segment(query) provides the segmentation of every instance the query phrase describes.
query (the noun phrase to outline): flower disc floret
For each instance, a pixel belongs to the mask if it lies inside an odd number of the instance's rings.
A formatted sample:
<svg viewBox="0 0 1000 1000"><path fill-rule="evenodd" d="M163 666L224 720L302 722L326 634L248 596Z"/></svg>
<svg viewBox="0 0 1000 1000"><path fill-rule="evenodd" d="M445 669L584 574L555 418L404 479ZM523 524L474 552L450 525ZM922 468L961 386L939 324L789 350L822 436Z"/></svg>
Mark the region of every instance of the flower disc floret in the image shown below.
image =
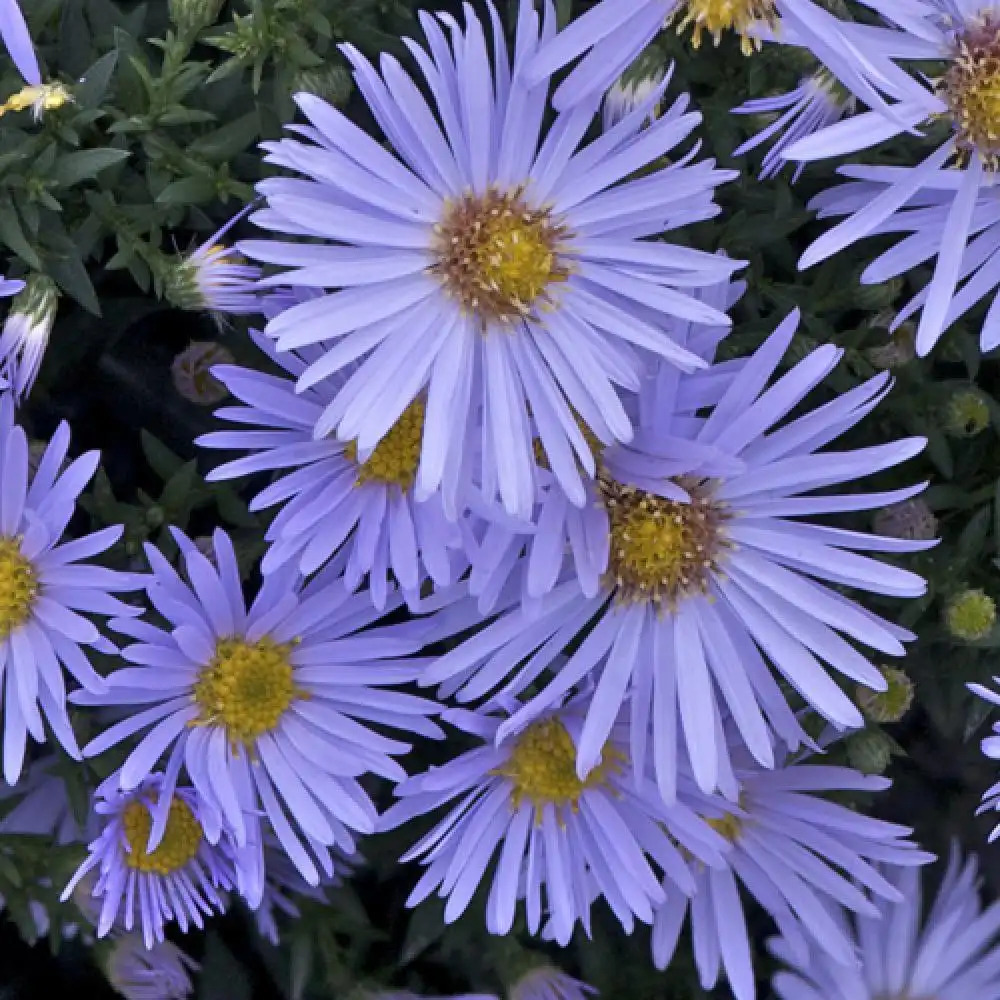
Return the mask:
<svg viewBox="0 0 1000 1000"><path fill-rule="evenodd" d="M415 480L420 459L425 413L424 399L418 398L405 409L398 420L365 461L359 462L358 485L374 482L398 486L404 493L411 489ZM356 442L349 442L344 452L350 460L358 462Z"/></svg>
<svg viewBox="0 0 1000 1000"><path fill-rule="evenodd" d="M757 21L763 20L773 23L776 19L776 12L773 0L687 0L686 10L678 25L678 34L690 26L692 30L692 44L696 49L700 46L704 32L710 34L717 45L723 31L732 30L741 36L741 49L747 56L760 46L760 42L749 36L748 29Z"/></svg>
<svg viewBox="0 0 1000 1000"><path fill-rule="evenodd" d="M994 170L1000 163L1000 30L1000 10L987 9L969 21L963 33L956 38L952 62L942 80L942 96L948 107L957 134L956 145L966 157L975 152Z"/></svg>
<svg viewBox="0 0 1000 1000"><path fill-rule="evenodd" d="M531 208L523 198L520 189L507 192L492 190L481 196L469 194L447 204L444 218L435 229L437 261L435 268L447 291L466 311L481 316L486 321L509 323L534 314L538 308L551 301L552 286L567 279L569 272L559 255L559 245L568 237L565 228L555 221L548 210Z"/></svg>
<svg viewBox="0 0 1000 1000"><path fill-rule="evenodd" d="M976 641L985 637L996 623L996 605L993 599L981 589L967 589L955 595L945 608L945 621L947 629L954 637L968 641Z"/></svg>
<svg viewBox="0 0 1000 1000"><path fill-rule="evenodd" d="M250 744L264 734L274 730L293 701L304 694L295 687L293 666L290 661L291 644L279 644L268 638L252 643L242 639L229 638L218 641L215 655L195 685L194 697L202 712L197 723L204 725L220 725L224 727L233 746Z"/></svg>
<svg viewBox="0 0 1000 1000"><path fill-rule="evenodd" d="M4 638L28 620L38 589L37 577L31 562L22 555L18 538L5 538L0 540L0 638Z"/></svg>
<svg viewBox="0 0 1000 1000"><path fill-rule="evenodd" d="M153 819L147 805L141 799L133 799L123 810L122 819L125 837L128 843L129 851L125 859L127 867L143 872L166 875L179 871L193 861L197 854L203 838L202 828L189 805L175 796L170 803L165 832L158 846L152 851L147 850L153 823Z"/></svg>
<svg viewBox="0 0 1000 1000"><path fill-rule="evenodd" d="M625 601L651 601L669 606L687 594L704 590L710 573L716 564L721 544L720 529L724 514L703 487L688 486L691 498L689 503L674 501L618 482L604 475L600 481L600 492L609 517L610 547L608 575L619 599Z"/></svg>
<svg viewBox="0 0 1000 1000"><path fill-rule="evenodd" d="M585 790L608 785L610 777L621 769L621 754L606 745L602 761L582 781L578 776L576 766L576 748L569 733L561 721L553 717L532 724L518 739L508 760L496 771L513 782L512 804L515 811L525 800L537 808L549 805L577 809L580 797Z"/></svg>

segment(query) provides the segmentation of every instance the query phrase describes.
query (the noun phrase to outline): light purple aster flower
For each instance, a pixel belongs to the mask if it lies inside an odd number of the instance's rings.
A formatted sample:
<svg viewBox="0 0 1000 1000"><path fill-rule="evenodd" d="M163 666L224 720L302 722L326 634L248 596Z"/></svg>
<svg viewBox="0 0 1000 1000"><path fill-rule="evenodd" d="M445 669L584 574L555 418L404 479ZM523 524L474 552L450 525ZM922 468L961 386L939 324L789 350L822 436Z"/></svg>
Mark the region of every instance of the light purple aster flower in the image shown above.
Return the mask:
<svg viewBox="0 0 1000 1000"><path fill-rule="evenodd" d="M632 429L618 391L635 388L650 356L691 368L705 364L644 318L642 310L727 325L729 320L693 297L688 290L726 279L738 265L726 258L654 240L671 227L715 216L714 187L736 175L693 160L696 149L641 177L635 176L690 136L701 116L677 109L649 121L662 87L609 131L581 146L599 106L580 107L557 117L543 139L549 82L529 83L524 70L554 26L554 6L546 2L544 29L529 0L520 0L512 66L498 16L491 6L493 58L482 25L467 7L467 24L420 15L430 52L408 43L433 96L434 111L394 57L383 55L380 74L350 45L343 50L354 65L356 83L396 156L318 97L302 94L296 99L311 124L294 128L303 137L270 143L268 161L303 176L269 179L258 185L268 205L253 218L264 229L312 240L254 240L240 245L247 256L287 268L263 283L338 290L285 310L267 325L280 351L326 341L325 352L298 377L303 390L360 362L315 425L317 438L332 431L366 455L390 432L417 397L426 396L426 410L415 496L422 498L439 489L450 461L460 461L470 424L481 434L485 478L496 482L507 512L528 518L533 503L533 430L529 411L555 471L577 504L585 502L578 465L592 475L595 463L579 421L604 443L631 439Z"/></svg>
<svg viewBox="0 0 1000 1000"><path fill-rule="evenodd" d="M891 784L883 777L863 775L849 768L803 763L788 758L776 761L775 770L762 770L746 753L737 751L734 778L737 794L732 799L700 793L688 779L683 801L731 843L723 866L692 868L697 890L690 899L679 893L667 893L667 902L657 911L652 934L653 959L658 968L666 968L673 956L688 912L701 988L711 990L723 970L735 1000L753 1000L756 994L750 944L740 896L740 884L773 917L795 955L807 955L811 947L829 963L852 964L855 943L831 909L847 908L869 919L878 916L878 906L861 891L866 886L876 899L898 902L903 896L882 874L876 862L915 867L934 859L906 839L911 829L868 817L822 797L826 793L877 792Z"/></svg>
<svg viewBox="0 0 1000 1000"><path fill-rule="evenodd" d="M27 24L16 0L0 0L0 36L9 55L25 82L37 86L41 85L42 79L37 57Z"/></svg>
<svg viewBox="0 0 1000 1000"><path fill-rule="evenodd" d="M96 930L99 937L106 936L117 925L129 931L138 926L148 949L164 938L166 924L174 920L185 933L191 925L202 929L205 916L225 910L223 891L233 888L235 848L228 831L221 829L217 813L193 789L181 788L163 775L152 774L128 792L117 792L106 781L95 797L94 811L105 820L101 834L88 845L88 855L63 892L62 899L68 900L79 882L92 870L99 872L91 896L102 901ZM161 837L152 838L155 812L166 816Z"/></svg>
<svg viewBox="0 0 1000 1000"><path fill-rule="evenodd" d="M115 526L65 542L61 539L76 509L76 499L95 473L100 453L88 452L63 468L71 438L68 426L63 422L53 435L33 476L30 469L29 448L24 430L12 421L13 403L7 395L0 400L0 654L4 691L3 773L9 785L16 783L21 772L29 733L36 742L46 742L46 721L57 741L72 758L82 759L66 709L66 685L62 667L88 690L104 691L106 682L94 671L81 645L107 653L118 652L86 615L131 615L139 612L112 596L112 592L134 590L142 584L139 577L80 561L105 552L121 536L122 526Z"/></svg>
<svg viewBox="0 0 1000 1000"><path fill-rule="evenodd" d="M194 988L190 975L201 967L181 949L169 941L157 941L150 949L138 934L125 934L116 939L107 960L106 971L109 982L126 1000L183 1000L192 995Z"/></svg>
<svg viewBox="0 0 1000 1000"><path fill-rule="evenodd" d="M450 709L441 716L483 744L400 784L395 791L401 800L383 815L379 829L391 829L459 798L445 817L401 858L404 862L419 858L428 868L406 902L414 907L435 892L447 901L443 918L449 924L462 915L497 855L486 906L486 928L495 935L510 932L520 900L524 901L529 932L538 933L544 915L549 917L547 933L565 946L578 920L589 935L592 899L603 896L624 928L631 933L636 918L648 924L665 897L650 862L651 857L679 891L690 892L694 883L688 866L692 857L716 864L725 842L681 804L668 812L657 811L658 799L651 783L633 781L622 731L612 731L602 749L602 758L584 779L578 779L574 765L584 716L573 704L533 722L515 739L497 743L498 715Z"/></svg>
<svg viewBox="0 0 1000 1000"><path fill-rule="evenodd" d="M794 419L784 420L838 364L842 351L821 346L768 386L794 335L798 316L792 314L741 367L707 416L692 415L684 403L698 379L715 377L712 372L686 375L665 368L647 399L647 414L632 445L605 451L599 480L609 562L596 596L586 595L558 545L548 557L557 563L555 587L529 607L521 607L521 574L531 571L524 559L499 595L497 619L434 662L421 680L467 701L499 688L516 695L541 676L569 643L582 640L540 692L499 729L501 739L520 729L588 677L597 684L579 741L578 774L585 777L595 765L622 703L631 705L631 757L638 765L649 758L666 802L675 796L679 738L686 746L697 782L707 792L715 788L727 755L720 723L728 709L744 742L763 767L774 765L773 735L795 748L802 732L775 679L775 672L839 729L863 724L859 710L831 676L829 669L876 690L885 690L884 675L855 648L853 641L890 656L901 656L910 633L866 610L839 591L840 586L897 597L915 597L926 589L920 576L860 553L921 551L935 543L890 538L810 523L809 517L876 508L912 497L927 484L875 493L813 493L891 468L921 452L925 441L915 438L848 451L821 450L868 414L891 387L885 373Z"/></svg>
<svg viewBox="0 0 1000 1000"><path fill-rule="evenodd" d="M483 615L490 612L511 576L518 570L520 554L526 555L526 569L520 574L523 602L530 602L549 592L556 583L562 566L553 553L570 552L575 573L586 596L595 597L608 564L609 546L608 524L596 480L585 480L586 502L580 507L572 502L547 463L536 468L536 505L531 523L508 517L496 506L478 509L486 523L484 527L476 524L477 544L469 547L472 563L469 585ZM730 378L741 365L741 360L714 363L710 369L711 375L686 383L684 397L676 399L678 410L691 415L718 402ZM625 401L632 420L640 427L648 418L649 402L676 394L676 383L671 367L665 366L657 373L644 375L640 395ZM718 344L728 331L725 327L706 327L679 320L669 324L673 340L712 363ZM744 292L745 284L724 282L694 293L719 312L727 311ZM603 450L595 442L595 452L599 458Z"/></svg>
<svg viewBox="0 0 1000 1000"><path fill-rule="evenodd" d="M950 136L917 166L897 168L877 167L843 171L876 183L864 200L853 205L847 218L814 242L802 257L800 267L810 267L866 236L910 228L896 216L929 188L932 193L943 186L953 190L946 212L912 215L921 225L888 256L915 264L936 258L933 276L919 304L922 311L917 332L917 353L927 355L958 311L951 306L958 282L969 274L969 260L977 255L970 240L982 226L984 200L990 202L1000 151L997 124L1000 112L995 96L998 81L995 68L1000 49L1000 10L988 0L863 0L887 22L884 26L854 25L849 29L857 57L890 66L896 73L884 77L882 89L894 100L887 108L876 108L820 130L788 147L787 159L813 160L855 153L943 119L950 124ZM929 86L908 75L893 59L943 62L942 74ZM982 332L983 350L996 345L995 323ZM835 215L851 204L849 197L839 200ZM837 20L818 10L815 16L831 23ZM829 206L827 195L815 207Z"/></svg>
<svg viewBox="0 0 1000 1000"><path fill-rule="evenodd" d="M734 109L732 113L757 115L781 112L772 122L733 151L733 156L740 156L768 142L774 140L764 157L759 175L761 181L776 177L787 163L784 152L791 144L850 114L854 110L855 98L841 92L835 80L822 70L803 79L797 88L785 94L751 100ZM792 182L797 181L805 165L800 162L793 171Z"/></svg>
<svg viewBox="0 0 1000 1000"><path fill-rule="evenodd" d="M448 520L446 502L454 514L459 508L456 470L448 470L445 489L419 502L414 495L424 410L423 401L412 403L393 430L366 456L359 455L356 444L313 435L317 421L347 379L334 377L298 394L294 379L323 352L316 347L278 353L266 337L252 333L255 342L291 377L268 374L233 365L216 366L212 372L243 405L221 408L216 415L239 425L239 429L210 432L197 440L202 447L252 451L250 455L220 465L206 477L213 482L262 471L280 470L285 473L254 497L249 508L254 511L283 503L265 536L271 544L260 565L265 574L291 562L305 575L313 573L343 547L347 554L343 583L352 592L367 575L369 592L375 605L383 609L391 591L390 572L408 597L415 598L428 578L440 587L450 583L465 569L462 528Z"/></svg>
<svg viewBox="0 0 1000 1000"><path fill-rule="evenodd" d="M859 912L852 916L838 910L829 914L840 936L847 937L856 948L857 960L847 965L835 961L814 939L803 952L797 942L784 937L770 941L771 952L789 968L776 974L772 983L778 1000L883 1000L887 998L934 998L938 1000L998 1000L1000 996L1000 904L995 903L984 909L979 897L978 864L973 857L963 863L955 849L932 906L921 924L922 898L919 872L911 868L883 870L886 879L896 891L896 899L870 896L875 913Z"/></svg>
<svg viewBox="0 0 1000 1000"><path fill-rule="evenodd" d="M146 549L153 571L147 594L153 606L167 622L169 630L136 620L116 620L113 627L138 641L121 651L130 666L110 674L106 692L79 692L74 700L83 705L147 706L107 729L84 749L91 757L146 730L120 768L120 787L127 792L138 787L166 754L165 789L171 791L183 765L200 795L222 815L239 846L238 888L253 909L261 902L264 887L263 816L304 878L313 885L334 872L330 846L354 853L354 832L372 832L376 809L358 779L371 772L396 781L406 774L392 756L407 752L409 744L380 734L370 726L383 725L435 738L441 731L426 717L438 710L435 703L384 687L411 682L426 661L406 658L421 647L421 622L368 629L379 617L366 593L349 594L339 577L344 561L335 561L303 588L294 565L267 576L250 608L246 606L232 543L222 530L214 533L214 562L205 557L183 533L175 531L189 583L151 545ZM156 809L153 844L163 833L167 812ZM394 610L402 601L395 594L386 607Z"/></svg>
<svg viewBox="0 0 1000 1000"><path fill-rule="evenodd" d="M56 284L47 276L37 274L31 276L13 302L0 332L0 373L13 390L19 401L29 393L39 373L58 311L59 295Z"/></svg>
<svg viewBox="0 0 1000 1000"><path fill-rule="evenodd" d="M509 1000L585 1000L589 996L596 996L598 991L585 983L567 975L554 966L543 966L533 970L520 978L509 990Z"/></svg>

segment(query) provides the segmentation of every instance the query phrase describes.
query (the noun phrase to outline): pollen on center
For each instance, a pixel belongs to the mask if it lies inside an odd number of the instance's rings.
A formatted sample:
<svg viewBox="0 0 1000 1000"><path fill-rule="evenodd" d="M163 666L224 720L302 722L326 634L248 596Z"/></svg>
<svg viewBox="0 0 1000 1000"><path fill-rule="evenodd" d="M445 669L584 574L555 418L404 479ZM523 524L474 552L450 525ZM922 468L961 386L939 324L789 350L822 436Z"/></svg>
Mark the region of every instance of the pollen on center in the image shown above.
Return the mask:
<svg viewBox="0 0 1000 1000"><path fill-rule="evenodd" d="M294 670L290 660L291 644L279 644L268 638L252 643L242 639L231 638L219 640L213 660L203 669L194 689L195 699L201 710L197 725L219 725L224 728L233 747L251 744L260 736L275 729L294 700L306 696L294 684Z"/></svg>
<svg viewBox="0 0 1000 1000"><path fill-rule="evenodd" d="M948 108L956 134L956 143L963 158L977 153L992 170L1000 167L1000 10L987 9L979 14L955 41L950 65L939 83L939 91Z"/></svg>
<svg viewBox="0 0 1000 1000"><path fill-rule="evenodd" d="M584 790L608 785L610 778L621 770L622 755L609 746L605 747L601 763L582 780L578 777L576 769L576 748L571 737L562 722L555 718L547 718L534 723L521 734L514 745L509 758L496 772L510 780L513 785L512 801L516 809L526 800L538 809L546 805L576 809Z"/></svg>
<svg viewBox="0 0 1000 1000"><path fill-rule="evenodd" d="M165 876L180 870L190 863L196 856L203 838L202 827L189 806L180 797L174 797L170 804L165 832L159 845L151 852L147 850L153 820L149 807L139 799L134 799L125 806L122 816L125 837L129 848L125 861L128 867L138 871Z"/></svg>
<svg viewBox="0 0 1000 1000"><path fill-rule="evenodd" d="M36 573L31 563L21 552L19 540L15 538L0 538L0 639L5 638L15 629L24 624L30 616L38 590L38 585Z"/></svg>
<svg viewBox="0 0 1000 1000"><path fill-rule="evenodd" d="M356 442L351 441L346 445L344 453L349 460L358 464L358 485L369 482L378 482L399 487L404 492L409 491L414 484L420 460L425 414L425 402L419 396L403 412L400 417L364 462L358 462Z"/></svg>
<svg viewBox="0 0 1000 1000"><path fill-rule="evenodd" d="M610 543L608 577L618 600L651 602L669 607L688 594L704 590L724 545L720 530L725 514L700 484L683 482L692 499L686 503L673 501L618 482L603 474L599 479L599 489L609 520Z"/></svg>
<svg viewBox="0 0 1000 1000"><path fill-rule="evenodd" d="M732 30L740 36L741 51L747 56L760 47L760 40L750 35L750 28L755 22L764 21L773 24L777 16L774 0L687 0L683 15L678 22L677 31L681 33L690 26L692 33L691 41L694 48L700 47L704 33L708 32L717 46L724 31Z"/></svg>
<svg viewBox="0 0 1000 1000"><path fill-rule="evenodd" d="M490 322L509 324L552 304L553 287L567 279L569 271L560 251L568 234L547 209L536 209L528 205L519 189L504 192L492 189L483 195L468 194L448 204L444 216L435 229L434 250L438 259L434 269L448 293L466 311L479 317L485 325Z"/></svg>

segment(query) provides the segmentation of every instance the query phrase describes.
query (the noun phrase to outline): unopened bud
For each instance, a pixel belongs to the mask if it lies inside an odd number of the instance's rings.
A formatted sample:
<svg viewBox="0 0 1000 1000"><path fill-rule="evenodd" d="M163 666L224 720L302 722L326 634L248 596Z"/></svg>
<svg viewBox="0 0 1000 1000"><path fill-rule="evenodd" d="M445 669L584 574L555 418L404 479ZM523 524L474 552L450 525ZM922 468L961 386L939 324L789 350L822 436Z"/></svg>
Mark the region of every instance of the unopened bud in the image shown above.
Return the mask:
<svg viewBox="0 0 1000 1000"><path fill-rule="evenodd" d="M871 775L884 773L890 764L894 744L889 737L878 728L871 728L852 733L846 740L848 760L851 766L865 774Z"/></svg>
<svg viewBox="0 0 1000 1000"><path fill-rule="evenodd" d="M968 641L977 641L988 635L996 623L996 605L993 599L982 590L969 588L956 594L947 603L944 616L945 624L949 632L956 638Z"/></svg>
<svg viewBox="0 0 1000 1000"><path fill-rule="evenodd" d="M39 372L58 309L59 297L56 285L46 275L33 274L27 280L24 288L12 301L10 310L0 335L0 369L17 397L21 398L29 392Z"/></svg>
<svg viewBox="0 0 1000 1000"><path fill-rule="evenodd" d="M171 367L172 380L176 389L181 396L191 402L207 406L216 404L226 398L228 391L225 386L212 375L211 368L217 364L232 364L235 360L232 354L226 347L210 341L195 341L175 357Z"/></svg>
<svg viewBox="0 0 1000 1000"><path fill-rule="evenodd" d="M916 541L930 540L936 537L939 522L926 502L919 498L913 498L879 510L874 516L873 521L874 531L878 534L894 538Z"/></svg>
<svg viewBox="0 0 1000 1000"><path fill-rule="evenodd" d="M990 410L983 396L976 390L970 389L954 394L947 406L943 415L944 429L952 437L967 438L976 436L990 425Z"/></svg>
<svg viewBox="0 0 1000 1000"><path fill-rule="evenodd" d="M874 367L885 370L897 369L911 362L917 357L916 350L916 327L909 323L904 323L892 334L888 342L871 347L864 352L867 359Z"/></svg>
<svg viewBox="0 0 1000 1000"><path fill-rule="evenodd" d="M333 66L301 70L296 74L294 85L295 91L301 91L318 96L329 103L339 107L346 104L352 94L354 86L352 76L346 67L338 65Z"/></svg>
<svg viewBox="0 0 1000 1000"><path fill-rule="evenodd" d="M888 685L885 691L879 692L863 687L858 687L856 694L857 703L865 717L871 721L881 723L894 723L902 719L912 704L914 693L914 686L908 675L898 668L878 666Z"/></svg>
<svg viewBox="0 0 1000 1000"><path fill-rule="evenodd" d="M225 0L169 0L168 6L171 22L183 33L196 33L215 24Z"/></svg>

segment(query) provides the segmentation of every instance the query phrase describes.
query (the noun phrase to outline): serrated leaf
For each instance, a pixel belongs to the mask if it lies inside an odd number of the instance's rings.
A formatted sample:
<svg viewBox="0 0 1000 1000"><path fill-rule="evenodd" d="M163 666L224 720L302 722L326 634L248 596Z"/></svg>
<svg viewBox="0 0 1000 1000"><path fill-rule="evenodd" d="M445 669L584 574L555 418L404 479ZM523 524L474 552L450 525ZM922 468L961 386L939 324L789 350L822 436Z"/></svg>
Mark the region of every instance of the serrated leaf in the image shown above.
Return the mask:
<svg viewBox="0 0 1000 1000"><path fill-rule="evenodd" d="M53 168L51 176L61 186L68 187L88 179L93 179L103 170L121 163L131 155L129 151L108 147L104 147L67 153L60 157Z"/></svg>

